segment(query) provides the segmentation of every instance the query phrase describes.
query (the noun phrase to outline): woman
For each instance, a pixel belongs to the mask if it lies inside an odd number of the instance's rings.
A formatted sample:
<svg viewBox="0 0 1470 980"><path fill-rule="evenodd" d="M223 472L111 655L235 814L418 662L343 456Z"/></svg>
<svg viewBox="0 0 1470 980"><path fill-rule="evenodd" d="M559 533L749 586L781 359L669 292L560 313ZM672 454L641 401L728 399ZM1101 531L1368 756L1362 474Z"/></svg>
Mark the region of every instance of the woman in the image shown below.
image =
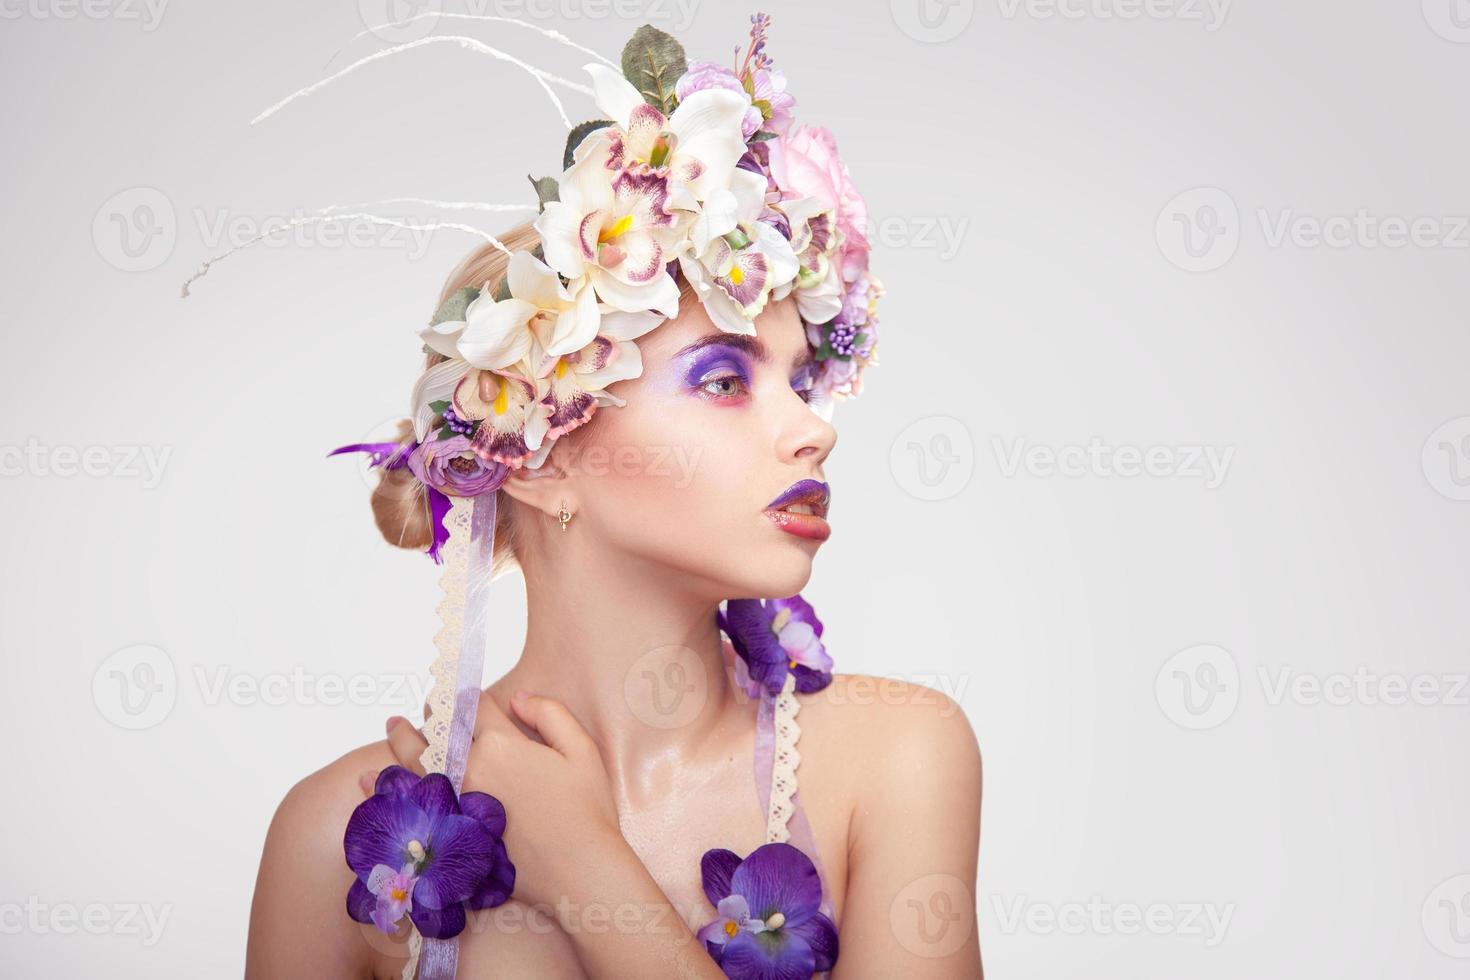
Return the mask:
<svg viewBox="0 0 1470 980"><path fill-rule="evenodd" d="M428 400L398 449L376 456L384 471L372 503L379 528L392 544L420 548L442 545L433 495L482 479L474 492L495 497L495 573L518 567L524 576L529 623L519 660L481 694L461 794L492 793L508 816L496 830L513 865L502 893L482 908L470 902L456 941L460 977L555 977L980 977L974 914L982 766L972 728L956 703L929 688L831 672L814 612L798 598L828 530L824 466L837 434L816 400L831 398L835 360L822 291L870 294L855 191L824 187L831 240L822 244L823 219L782 190L817 153L782 121L784 85L764 57L764 22L757 21L746 63L733 72L695 62L663 108L735 106L743 170L772 192L730 230L696 242L722 196L698 183L721 153L675 113L643 127L608 79L593 77L612 124L585 137L540 217L470 256L445 284L425 377L464 361L450 399ZM283 800L268 833L250 922L248 977L399 977L409 956L410 923L433 939L428 892L413 885L433 862L414 839L404 869L348 867L366 807L383 802L385 782L420 773L425 739L408 719L389 719L387 740L362 747L302 780ZM761 780L761 711L801 710L776 720L775 781ZM596 290L598 345L591 341L580 289ZM644 195L655 179L660 197L617 211L624 195ZM699 243L734 251L701 265ZM786 248L803 266L779 283ZM629 271L649 255L657 282ZM638 321L639 295L661 315ZM732 299L750 329L731 329ZM755 301L740 287L763 275ZM601 210L586 203L612 182ZM640 132L657 136L641 156Z"/></svg>

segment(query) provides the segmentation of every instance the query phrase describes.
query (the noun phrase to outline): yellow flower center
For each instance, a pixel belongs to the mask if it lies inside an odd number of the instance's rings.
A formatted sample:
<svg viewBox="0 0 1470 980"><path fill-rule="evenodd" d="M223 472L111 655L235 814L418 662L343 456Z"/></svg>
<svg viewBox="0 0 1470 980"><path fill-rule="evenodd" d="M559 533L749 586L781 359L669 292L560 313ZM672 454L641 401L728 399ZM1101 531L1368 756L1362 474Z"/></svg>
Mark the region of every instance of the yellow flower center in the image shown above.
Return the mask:
<svg viewBox="0 0 1470 980"><path fill-rule="evenodd" d="M407 891L400 888L392 888L390 891L391 896L394 901L401 902L406 900L407 896Z"/></svg>
<svg viewBox="0 0 1470 980"><path fill-rule="evenodd" d="M599 244L604 244L620 236L629 230L633 223L633 217L630 213L618 219L611 226L604 229L599 233L598 240Z"/></svg>
<svg viewBox="0 0 1470 980"><path fill-rule="evenodd" d="M735 286L741 285L745 277L743 270L738 264L732 265L729 274L729 279Z"/></svg>
<svg viewBox="0 0 1470 980"><path fill-rule="evenodd" d="M569 369L564 358L558 358L554 371L555 376L557 379L561 379Z"/></svg>
<svg viewBox="0 0 1470 980"><path fill-rule="evenodd" d="M503 381L499 383L497 392L493 402L493 409L496 415L501 415L505 414L508 408L508 385Z"/></svg>
<svg viewBox="0 0 1470 980"><path fill-rule="evenodd" d="M738 927L735 922L733 920L725 922L724 930L728 937L733 938L738 932Z"/></svg>

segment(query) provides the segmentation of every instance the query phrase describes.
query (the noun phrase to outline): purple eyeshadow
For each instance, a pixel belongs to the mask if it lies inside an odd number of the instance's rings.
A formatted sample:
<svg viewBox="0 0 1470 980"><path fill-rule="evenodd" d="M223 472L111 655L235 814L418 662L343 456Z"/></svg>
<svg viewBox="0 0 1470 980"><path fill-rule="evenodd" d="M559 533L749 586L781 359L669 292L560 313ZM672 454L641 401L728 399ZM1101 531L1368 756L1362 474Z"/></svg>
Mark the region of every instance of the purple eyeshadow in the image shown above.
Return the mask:
<svg viewBox="0 0 1470 980"><path fill-rule="evenodd" d="M691 387L699 387L704 376L716 369L724 367L737 375L746 383L750 384L751 374L748 361L743 352L737 348L713 343L704 347L694 353L689 360L685 372L685 383Z"/></svg>

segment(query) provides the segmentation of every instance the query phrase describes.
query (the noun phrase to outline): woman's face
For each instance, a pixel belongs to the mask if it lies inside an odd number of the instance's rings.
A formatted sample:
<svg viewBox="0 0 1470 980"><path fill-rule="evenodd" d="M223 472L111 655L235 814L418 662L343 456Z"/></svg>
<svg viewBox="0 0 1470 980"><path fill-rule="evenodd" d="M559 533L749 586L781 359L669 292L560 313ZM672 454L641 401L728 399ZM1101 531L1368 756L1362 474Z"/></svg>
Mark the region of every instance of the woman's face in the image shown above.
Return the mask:
<svg viewBox="0 0 1470 980"><path fill-rule="evenodd" d="M551 459L568 472L567 490L576 494L576 524L570 525L606 558L609 573L656 581L661 577L706 599L786 597L798 593L810 577L812 560L827 532L823 465L836 440L835 430L806 403L815 367L794 300L772 303L757 319L755 336L732 335L717 329L698 302L686 297L680 314L639 339L643 374L608 388L627 404L599 410L582 431L556 445Z"/></svg>

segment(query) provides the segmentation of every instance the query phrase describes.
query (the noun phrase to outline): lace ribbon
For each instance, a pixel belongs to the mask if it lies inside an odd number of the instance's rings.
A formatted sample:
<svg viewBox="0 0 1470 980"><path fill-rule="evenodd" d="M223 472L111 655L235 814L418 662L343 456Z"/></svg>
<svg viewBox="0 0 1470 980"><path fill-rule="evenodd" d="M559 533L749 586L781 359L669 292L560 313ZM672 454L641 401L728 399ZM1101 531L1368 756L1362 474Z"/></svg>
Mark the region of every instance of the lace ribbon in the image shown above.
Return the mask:
<svg viewBox="0 0 1470 980"><path fill-rule="evenodd" d="M497 495L492 491L471 499L454 497L444 525L450 533L441 553L445 567L440 583L445 595L438 609L443 626L434 641L439 653L430 670L435 682L428 699L432 713L423 730L429 744L420 757L426 772L444 772L457 793L461 790L481 693L484 659L488 638L488 602L494 545ZM421 980L454 980L458 963L458 939L422 939L416 930L409 939L409 958L402 975L403 980L413 980L417 968Z"/></svg>
<svg viewBox="0 0 1470 980"><path fill-rule="evenodd" d="M756 779L762 810L767 816L766 842L788 842L802 851L811 859L817 871L822 890L819 910L830 918L832 914L826 878L813 832L799 798L796 773L801 759L797 746L802 731L796 719L800 706L795 690L795 675L788 673L781 692L774 696L763 689L758 709L755 759Z"/></svg>

